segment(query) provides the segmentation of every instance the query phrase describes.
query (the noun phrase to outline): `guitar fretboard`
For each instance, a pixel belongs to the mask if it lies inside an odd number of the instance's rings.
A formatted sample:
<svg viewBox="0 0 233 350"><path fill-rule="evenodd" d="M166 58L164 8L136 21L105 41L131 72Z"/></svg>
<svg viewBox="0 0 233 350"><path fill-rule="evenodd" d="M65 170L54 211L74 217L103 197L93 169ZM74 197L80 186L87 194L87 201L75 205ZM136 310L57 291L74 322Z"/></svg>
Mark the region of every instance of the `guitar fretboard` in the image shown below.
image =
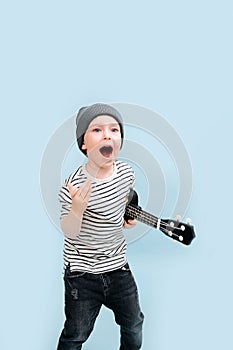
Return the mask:
<svg viewBox="0 0 233 350"><path fill-rule="evenodd" d="M140 208L135 207L129 204L126 207L126 215L127 215L144 223L148 225L156 228L159 220L159 218L145 211Z"/></svg>

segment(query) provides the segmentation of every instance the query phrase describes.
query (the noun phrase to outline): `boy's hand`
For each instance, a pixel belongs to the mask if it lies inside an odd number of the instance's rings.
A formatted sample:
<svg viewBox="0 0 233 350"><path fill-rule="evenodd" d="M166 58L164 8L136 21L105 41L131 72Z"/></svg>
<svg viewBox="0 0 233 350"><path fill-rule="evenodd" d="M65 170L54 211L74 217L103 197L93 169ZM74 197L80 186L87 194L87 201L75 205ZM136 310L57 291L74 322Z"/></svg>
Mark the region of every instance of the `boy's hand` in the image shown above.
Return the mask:
<svg viewBox="0 0 233 350"><path fill-rule="evenodd" d="M71 210L79 217L82 217L83 213L85 210L88 204L89 199L91 194L91 180L87 180L78 188L74 186L70 183L66 184L69 189L72 200L72 206Z"/></svg>
<svg viewBox="0 0 233 350"><path fill-rule="evenodd" d="M125 219L124 222L123 227L126 228L130 228L135 227L135 226L137 222L137 220L135 219L130 219L126 221Z"/></svg>

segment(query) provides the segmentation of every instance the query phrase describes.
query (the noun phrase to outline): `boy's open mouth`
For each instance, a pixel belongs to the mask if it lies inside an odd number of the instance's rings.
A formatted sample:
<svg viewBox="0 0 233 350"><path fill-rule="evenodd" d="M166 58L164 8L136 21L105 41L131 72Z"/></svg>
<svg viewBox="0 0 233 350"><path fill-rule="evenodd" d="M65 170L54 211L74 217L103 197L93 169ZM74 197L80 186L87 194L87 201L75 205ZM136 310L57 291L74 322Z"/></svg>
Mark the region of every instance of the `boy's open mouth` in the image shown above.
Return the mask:
<svg viewBox="0 0 233 350"><path fill-rule="evenodd" d="M113 151L113 150L112 146L104 146L100 148L100 152L103 156L108 158L109 157L110 157Z"/></svg>

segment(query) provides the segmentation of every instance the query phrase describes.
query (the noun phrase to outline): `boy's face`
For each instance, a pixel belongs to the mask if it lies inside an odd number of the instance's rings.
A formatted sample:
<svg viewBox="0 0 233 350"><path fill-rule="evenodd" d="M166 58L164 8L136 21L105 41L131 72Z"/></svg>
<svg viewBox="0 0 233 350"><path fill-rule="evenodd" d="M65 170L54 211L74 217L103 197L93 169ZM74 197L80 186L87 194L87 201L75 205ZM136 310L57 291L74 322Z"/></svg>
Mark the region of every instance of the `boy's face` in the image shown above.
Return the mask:
<svg viewBox="0 0 233 350"><path fill-rule="evenodd" d="M113 117L106 115L100 115L93 119L89 125L84 136L84 142L81 148L87 152L88 160L94 162L96 166L101 167L106 167L111 166L116 159L121 146L121 136L120 127L117 121Z"/></svg>

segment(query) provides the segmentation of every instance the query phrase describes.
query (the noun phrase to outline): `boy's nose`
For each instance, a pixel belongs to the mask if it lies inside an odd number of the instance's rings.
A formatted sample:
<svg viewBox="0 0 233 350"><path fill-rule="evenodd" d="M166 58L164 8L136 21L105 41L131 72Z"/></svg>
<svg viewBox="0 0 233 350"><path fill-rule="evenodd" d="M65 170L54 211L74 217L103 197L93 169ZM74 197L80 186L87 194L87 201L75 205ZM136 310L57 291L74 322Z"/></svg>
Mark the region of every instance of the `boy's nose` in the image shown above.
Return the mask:
<svg viewBox="0 0 233 350"><path fill-rule="evenodd" d="M108 130L104 130L104 139L110 139L111 138L110 133Z"/></svg>

